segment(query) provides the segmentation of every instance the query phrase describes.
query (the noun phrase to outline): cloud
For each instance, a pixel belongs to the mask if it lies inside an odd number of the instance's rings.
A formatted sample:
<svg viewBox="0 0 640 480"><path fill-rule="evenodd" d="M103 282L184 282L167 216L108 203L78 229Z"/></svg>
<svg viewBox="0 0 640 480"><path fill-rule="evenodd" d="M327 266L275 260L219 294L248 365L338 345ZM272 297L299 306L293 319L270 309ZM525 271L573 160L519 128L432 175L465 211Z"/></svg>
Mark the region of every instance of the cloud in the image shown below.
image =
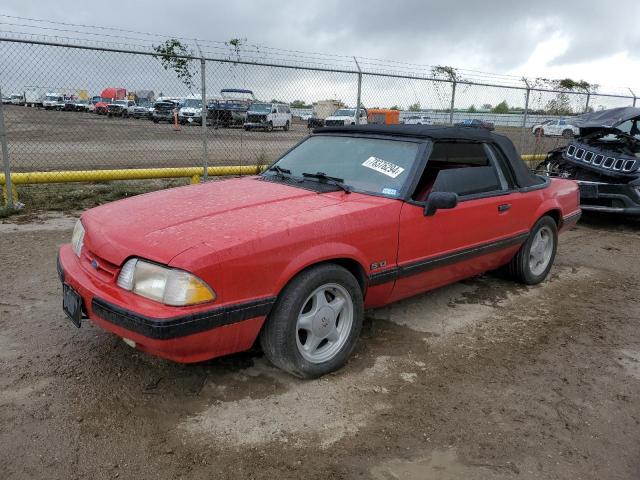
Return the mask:
<svg viewBox="0 0 640 480"><path fill-rule="evenodd" d="M640 12L640 3L633 0L619 0L614 4L596 3L573 0L543 0L529 1L495 0L487 2L460 0L453 2L410 0L391 2L387 0L301 2L297 0L236 0L232 2L216 2L193 0L183 6L174 2L143 0L135 2L112 0L107 7L78 0L59 0L54 4L27 0L12 4L8 13L76 23L94 24L173 35L218 40L246 37L249 42L287 49L387 59L430 65L441 64L491 72L517 72L543 43L560 35L567 41L562 53L549 52L549 58L537 58L541 68L592 62L622 54L637 59L640 51L640 31L636 25Z"/></svg>

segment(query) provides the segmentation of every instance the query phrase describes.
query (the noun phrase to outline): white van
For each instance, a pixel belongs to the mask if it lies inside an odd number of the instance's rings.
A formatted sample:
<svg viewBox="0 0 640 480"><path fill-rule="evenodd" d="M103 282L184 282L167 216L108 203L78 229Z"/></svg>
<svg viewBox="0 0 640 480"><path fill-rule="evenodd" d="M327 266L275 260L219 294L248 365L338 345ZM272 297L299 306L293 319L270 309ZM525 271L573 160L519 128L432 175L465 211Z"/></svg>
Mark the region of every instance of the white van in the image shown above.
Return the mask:
<svg viewBox="0 0 640 480"><path fill-rule="evenodd" d="M289 105L284 104L255 102L251 104L247 112L246 120L243 126L245 130L258 129L263 129L266 131L271 131L275 128L281 128L285 131L289 130L292 120L292 114Z"/></svg>

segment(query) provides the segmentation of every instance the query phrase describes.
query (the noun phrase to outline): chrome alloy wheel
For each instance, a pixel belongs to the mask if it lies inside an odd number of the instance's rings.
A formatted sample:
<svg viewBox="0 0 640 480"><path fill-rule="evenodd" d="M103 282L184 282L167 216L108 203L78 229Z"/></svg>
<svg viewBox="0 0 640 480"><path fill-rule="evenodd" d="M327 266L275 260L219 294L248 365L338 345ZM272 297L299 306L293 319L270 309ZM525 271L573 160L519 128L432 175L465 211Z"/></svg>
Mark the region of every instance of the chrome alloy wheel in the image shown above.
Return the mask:
<svg viewBox="0 0 640 480"><path fill-rule="evenodd" d="M316 364L326 362L334 358L348 340L353 325L354 313L353 301L347 290L337 283L330 283L321 286L314 290L306 299L298 316L296 324L296 341L299 352L305 360Z"/></svg>
<svg viewBox="0 0 640 480"><path fill-rule="evenodd" d="M544 226L537 231L533 239L529 252L529 267L532 274L537 276L542 274L548 266L552 256L554 245L552 232L548 227Z"/></svg>

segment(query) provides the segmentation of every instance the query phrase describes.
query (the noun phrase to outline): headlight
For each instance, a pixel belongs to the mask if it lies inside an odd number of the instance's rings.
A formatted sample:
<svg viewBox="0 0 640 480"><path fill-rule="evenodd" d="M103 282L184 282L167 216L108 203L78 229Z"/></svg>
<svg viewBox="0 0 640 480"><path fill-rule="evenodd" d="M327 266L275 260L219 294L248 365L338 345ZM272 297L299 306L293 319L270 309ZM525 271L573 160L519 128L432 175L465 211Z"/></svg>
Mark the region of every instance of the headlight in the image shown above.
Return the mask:
<svg viewBox="0 0 640 480"><path fill-rule="evenodd" d="M216 294L208 285L195 276L182 270L166 267L139 259L134 258L127 261L122 268L117 281L118 286L124 289L153 300L172 306L181 306L192 305L216 300Z"/></svg>
<svg viewBox="0 0 640 480"><path fill-rule="evenodd" d="M81 221L79 219L75 224L74 228L71 241L73 251L75 252L78 257L80 257L81 252L83 245L85 231Z"/></svg>

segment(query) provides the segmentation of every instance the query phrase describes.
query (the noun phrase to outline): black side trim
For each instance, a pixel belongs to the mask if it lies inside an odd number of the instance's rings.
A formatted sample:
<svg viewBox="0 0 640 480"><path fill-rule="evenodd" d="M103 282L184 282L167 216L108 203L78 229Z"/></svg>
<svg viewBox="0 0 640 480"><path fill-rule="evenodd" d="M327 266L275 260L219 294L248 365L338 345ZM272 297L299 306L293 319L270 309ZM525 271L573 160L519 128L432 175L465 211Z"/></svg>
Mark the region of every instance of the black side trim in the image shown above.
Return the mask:
<svg viewBox="0 0 640 480"><path fill-rule="evenodd" d="M130 311L97 298L92 300L92 309L95 315L106 321L153 339L163 340L182 337L257 317L268 315L277 297L268 297L256 300L223 307L218 307L208 311L200 313L175 317L168 319L160 319L147 317Z"/></svg>
<svg viewBox="0 0 640 480"><path fill-rule="evenodd" d="M59 252L58 251L56 263L56 268L58 277L61 282L64 282L64 271L61 264Z"/></svg>
<svg viewBox="0 0 640 480"><path fill-rule="evenodd" d="M460 250L453 253L439 256L389 269L369 276L369 285L372 286L383 284L401 278L417 274L437 268L466 260L523 243L529 237L529 231L512 237L470 248Z"/></svg>

